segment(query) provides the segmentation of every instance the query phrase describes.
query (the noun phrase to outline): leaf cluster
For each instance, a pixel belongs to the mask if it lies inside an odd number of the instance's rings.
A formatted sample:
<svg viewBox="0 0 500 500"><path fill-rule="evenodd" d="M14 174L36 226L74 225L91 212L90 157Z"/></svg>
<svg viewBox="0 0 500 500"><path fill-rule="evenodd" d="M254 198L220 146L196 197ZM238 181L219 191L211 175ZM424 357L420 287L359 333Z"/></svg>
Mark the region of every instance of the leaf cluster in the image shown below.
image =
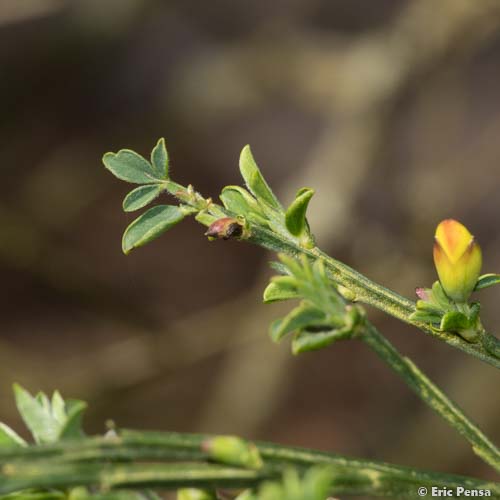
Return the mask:
<svg viewBox="0 0 500 500"><path fill-rule="evenodd" d="M319 259L312 263L304 256L297 260L291 257L281 254L279 269L285 274L273 277L264 292L263 298L265 303L269 303L298 298L302 299L297 307L293 308L285 317L277 319L271 324L269 333L271 338L274 342L279 342L289 334L293 334L292 350L294 354L320 349L329 345L336 341L350 338L354 335L363 313L359 307L348 304L339 292L337 286L328 278L323 262Z"/></svg>

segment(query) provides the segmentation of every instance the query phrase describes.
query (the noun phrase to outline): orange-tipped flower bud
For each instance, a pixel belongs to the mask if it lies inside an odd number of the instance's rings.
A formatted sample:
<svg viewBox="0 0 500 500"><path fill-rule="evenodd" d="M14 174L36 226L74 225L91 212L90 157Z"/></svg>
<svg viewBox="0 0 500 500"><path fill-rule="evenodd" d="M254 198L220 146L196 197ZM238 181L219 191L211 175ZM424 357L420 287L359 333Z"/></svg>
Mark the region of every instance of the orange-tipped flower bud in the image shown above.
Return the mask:
<svg viewBox="0 0 500 500"><path fill-rule="evenodd" d="M435 264L442 287L449 298L459 303L465 303L474 289L480 273L482 262L482 256L481 249L465 226L451 218L443 221L437 226L433 253Z"/></svg>

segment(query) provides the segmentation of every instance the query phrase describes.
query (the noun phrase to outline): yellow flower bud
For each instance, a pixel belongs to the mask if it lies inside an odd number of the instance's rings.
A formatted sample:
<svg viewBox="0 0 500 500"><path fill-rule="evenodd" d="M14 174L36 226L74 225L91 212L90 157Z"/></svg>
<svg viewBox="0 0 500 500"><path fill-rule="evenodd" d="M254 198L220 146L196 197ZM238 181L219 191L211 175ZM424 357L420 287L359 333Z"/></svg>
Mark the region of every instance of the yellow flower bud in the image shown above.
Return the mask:
<svg viewBox="0 0 500 500"><path fill-rule="evenodd" d="M482 262L482 254L479 245L475 242L474 238L464 225L452 219L448 219L441 222L436 229L433 255L440 282L448 297L458 303L465 303L474 289L480 273Z"/></svg>

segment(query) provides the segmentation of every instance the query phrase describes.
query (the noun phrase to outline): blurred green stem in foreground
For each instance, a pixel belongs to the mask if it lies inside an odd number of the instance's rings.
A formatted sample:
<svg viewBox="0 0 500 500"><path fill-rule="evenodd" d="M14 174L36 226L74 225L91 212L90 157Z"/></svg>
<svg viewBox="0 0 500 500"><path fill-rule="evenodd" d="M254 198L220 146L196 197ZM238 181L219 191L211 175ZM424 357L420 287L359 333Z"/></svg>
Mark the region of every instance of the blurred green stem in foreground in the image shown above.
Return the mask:
<svg viewBox="0 0 500 500"><path fill-rule="evenodd" d="M0 477L0 493L6 494L18 490L32 488L66 488L74 486L97 486L102 489L143 488L239 488L254 487L266 480L278 480L286 468L291 466L303 472L313 466L329 466L333 480L330 495L361 495L408 498L418 498L418 487L436 487L452 489L461 486L470 489L490 490L493 498L500 498L500 483L483 481L462 476L430 472L368 460L362 460L324 452L264 443L254 443L265 465L257 470L211 463L208 453L202 451L204 442L213 437L207 435L133 431L123 430L113 438L91 437L76 441L69 441L23 448L0 449L0 461L3 465ZM122 498L120 492L111 498ZM123 498L132 498L128 492Z"/></svg>

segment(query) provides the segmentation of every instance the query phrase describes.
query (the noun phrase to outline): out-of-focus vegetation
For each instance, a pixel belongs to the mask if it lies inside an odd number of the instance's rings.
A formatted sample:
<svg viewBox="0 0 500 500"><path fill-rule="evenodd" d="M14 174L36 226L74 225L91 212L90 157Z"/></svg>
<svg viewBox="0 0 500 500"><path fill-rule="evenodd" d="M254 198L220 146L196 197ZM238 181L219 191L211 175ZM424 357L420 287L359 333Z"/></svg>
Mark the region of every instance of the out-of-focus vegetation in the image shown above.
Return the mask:
<svg viewBox="0 0 500 500"><path fill-rule="evenodd" d="M279 310L258 304L269 272L264 251L235 243L208 243L197 224L177 226L175 244L169 244L170 234L125 258L120 251L121 230L134 219L118 209L127 189L104 172L100 160L103 151L129 147L146 152L156 137L166 136L175 178L186 183L196 178L202 192L216 196L220 186L238 180L234 161L243 144L251 143L268 178L287 202L298 184L317 188L308 213L321 247L378 281L408 296L434 279L431 253L435 222L452 215L472 227L483 248L486 268L499 271L500 155L500 5L497 1L433 0L358 2L321 0L280 2L73 1L26 0L0 3L0 86L3 106L0 121L0 160L2 164L0 262L3 287L0 347L0 400L3 420L15 426L15 411L9 388L14 379L33 390L58 390L91 403L86 425L90 432L104 431L104 420L112 415L121 426L228 433L373 457L410 465L491 477L491 472L469 454L468 447L412 396L361 344L340 344L314 355L291 358L287 346L272 346L265 330ZM464 406L492 439L499 442L500 400L491 400L499 381L493 369L373 312L372 319L402 351L409 354ZM499 325L497 289L483 296L485 325Z"/></svg>

